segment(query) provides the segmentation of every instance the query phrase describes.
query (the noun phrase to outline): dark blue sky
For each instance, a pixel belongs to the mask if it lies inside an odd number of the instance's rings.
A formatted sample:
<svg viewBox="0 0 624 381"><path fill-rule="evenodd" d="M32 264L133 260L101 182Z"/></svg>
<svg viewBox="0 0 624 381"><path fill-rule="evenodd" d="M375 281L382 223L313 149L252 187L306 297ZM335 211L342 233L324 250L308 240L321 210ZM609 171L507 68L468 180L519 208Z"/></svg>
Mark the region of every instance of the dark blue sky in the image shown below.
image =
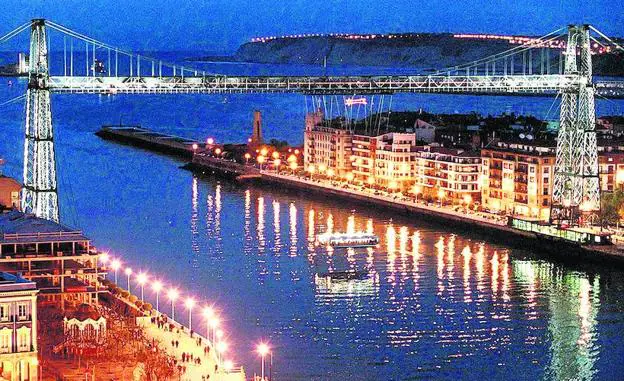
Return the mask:
<svg viewBox="0 0 624 381"><path fill-rule="evenodd" d="M179 50L198 49L212 51L231 51L253 36L257 36L320 32L396 32L400 31L455 32L482 32L542 35L570 23L591 23L610 35L624 36L624 0L428 0L254 0L3 0L0 24L6 31L30 18L42 16L116 46L142 50L163 49Z"/></svg>

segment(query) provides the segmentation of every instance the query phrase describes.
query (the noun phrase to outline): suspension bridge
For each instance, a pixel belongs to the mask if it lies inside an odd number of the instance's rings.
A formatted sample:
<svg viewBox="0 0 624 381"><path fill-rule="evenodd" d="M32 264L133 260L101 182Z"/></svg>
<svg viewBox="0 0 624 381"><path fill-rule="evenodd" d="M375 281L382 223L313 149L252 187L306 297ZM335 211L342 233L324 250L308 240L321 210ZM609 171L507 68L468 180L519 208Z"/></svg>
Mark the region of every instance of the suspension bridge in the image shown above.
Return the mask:
<svg viewBox="0 0 624 381"><path fill-rule="evenodd" d="M600 209L600 197L594 99L595 95L612 98L624 97L624 81L594 79L592 71L592 45L624 50L617 42L590 25L573 25L559 29L529 43L469 63L448 68L429 74L369 76L230 76L211 73L136 54L102 42L49 20L35 19L0 37L0 44L24 32L30 32L30 54L26 100L24 164L24 190L22 196L22 210L53 221L59 221L56 167L50 99L53 93L78 94L196 94L253 93L280 93L364 95L372 94L425 93L498 95L536 95L561 97L561 104L554 186L552 220L573 222L583 213L592 213ZM547 48L552 41L564 41L555 53ZM51 34L62 39L51 42ZM51 54L51 46L58 48Z"/></svg>

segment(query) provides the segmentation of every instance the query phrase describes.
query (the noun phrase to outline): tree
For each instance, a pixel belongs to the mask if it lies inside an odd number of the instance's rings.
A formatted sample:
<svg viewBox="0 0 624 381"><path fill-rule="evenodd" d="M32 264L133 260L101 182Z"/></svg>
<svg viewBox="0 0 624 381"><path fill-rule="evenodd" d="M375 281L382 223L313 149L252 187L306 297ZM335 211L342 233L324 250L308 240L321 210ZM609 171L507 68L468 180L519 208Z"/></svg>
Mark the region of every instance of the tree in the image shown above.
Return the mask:
<svg viewBox="0 0 624 381"><path fill-rule="evenodd" d="M620 190L615 191L610 193L603 193L601 199L600 221L603 226L614 225L618 223L624 216L624 191Z"/></svg>

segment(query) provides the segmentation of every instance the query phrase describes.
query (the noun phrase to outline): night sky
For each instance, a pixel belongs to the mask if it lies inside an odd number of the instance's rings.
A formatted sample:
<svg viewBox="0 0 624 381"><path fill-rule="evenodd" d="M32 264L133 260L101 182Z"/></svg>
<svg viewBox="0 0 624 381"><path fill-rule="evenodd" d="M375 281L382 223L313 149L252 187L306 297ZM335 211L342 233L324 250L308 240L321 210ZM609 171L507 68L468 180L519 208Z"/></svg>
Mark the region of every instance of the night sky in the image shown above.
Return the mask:
<svg viewBox="0 0 624 381"><path fill-rule="evenodd" d="M254 0L60 0L3 0L0 15L1 30L6 31L33 17L44 17L118 46L142 50L183 50L196 49L214 52L230 52L251 37L301 33L352 32L356 33L419 32L475 32L542 35L571 23L590 23L611 36L624 36L624 0L482 0L393 0Z"/></svg>

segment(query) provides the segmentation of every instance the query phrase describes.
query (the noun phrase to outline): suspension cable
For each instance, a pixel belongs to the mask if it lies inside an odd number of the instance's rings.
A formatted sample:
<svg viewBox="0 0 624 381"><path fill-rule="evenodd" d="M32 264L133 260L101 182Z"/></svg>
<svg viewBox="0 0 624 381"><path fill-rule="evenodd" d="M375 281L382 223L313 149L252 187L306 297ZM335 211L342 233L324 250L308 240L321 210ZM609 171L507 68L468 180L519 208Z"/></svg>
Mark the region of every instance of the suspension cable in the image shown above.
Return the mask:
<svg viewBox="0 0 624 381"><path fill-rule="evenodd" d="M566 29L562 27L543 36L534 40L525 43L502 52L480 59L471 62L466 64L458 65L445 68L437 71L433 75L469 68L476 66L480 64L488 63L494 60L499 60L506 57L532 49L541 44L553 41L564 35L562 31Z"/></svg>

